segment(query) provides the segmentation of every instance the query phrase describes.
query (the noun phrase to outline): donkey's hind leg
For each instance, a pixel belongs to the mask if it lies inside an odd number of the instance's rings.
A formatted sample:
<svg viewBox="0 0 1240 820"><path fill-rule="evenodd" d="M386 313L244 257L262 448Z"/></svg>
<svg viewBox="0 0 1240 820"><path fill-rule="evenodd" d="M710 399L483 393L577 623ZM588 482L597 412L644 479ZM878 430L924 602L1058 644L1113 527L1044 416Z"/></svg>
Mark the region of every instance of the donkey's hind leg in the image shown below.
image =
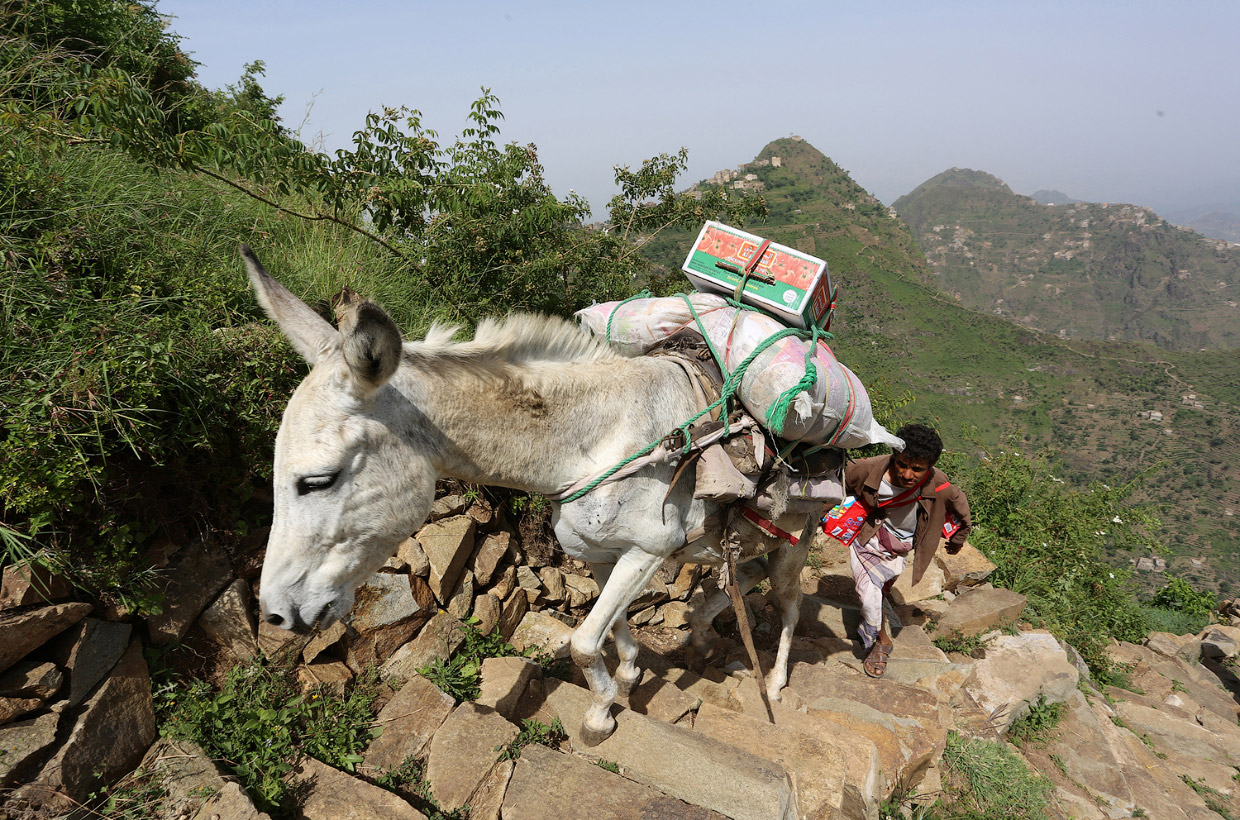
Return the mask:
<svg viewBox="0 0 1240 820"><path fill-rule="evenodd" d="M797 545L787 544L770 554L768 568L773 594L781 613L782 625L777 657L766 681L768 697L776 702L788 679L788 663L793 633L798 623L802 596L800 586L800 576L806 562L813 534L812 528L807 528Z"/></svg>
<svg viewBox="0 0 1240 820"><path fill-rule="evenodd" d="M614 732L615 722L609 713L617 695L617 685L606 668L602 654L603 642L619 618L627 614L627 607L649 581L662 562L660 557L632 547L615 564L589 614L574 632L570 644L573 660L584 673L594 700L585 715L581 731L582 741L588 746L596 745ZM608 575L606 568L595 566L594 572L604 577ZM632 641L626 627L622 632ZM634 646L632 655L637 654Z"/></svg>
<svg viewBox="0 0 1240 820"><path fill-rule="evenodd" d="M732 603L727 590L716 588L712 591L707 592L701 604L692 608L688 615L691 632L691 653L703 662L709 657L711 646L712 623L715 617ZM755 586L767 573L766 561L760 557L743 563L738 566L738 581L743 595Z"/></svg>

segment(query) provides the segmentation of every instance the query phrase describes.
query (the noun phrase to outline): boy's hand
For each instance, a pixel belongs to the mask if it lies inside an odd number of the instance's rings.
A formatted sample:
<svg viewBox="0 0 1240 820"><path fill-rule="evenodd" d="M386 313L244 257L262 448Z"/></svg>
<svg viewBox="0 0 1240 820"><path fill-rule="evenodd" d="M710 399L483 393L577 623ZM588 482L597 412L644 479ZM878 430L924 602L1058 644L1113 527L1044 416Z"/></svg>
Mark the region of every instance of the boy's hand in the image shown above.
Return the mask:
<svg viewBox="0 0 1240 820"><path fill-rule="evenodd" d="M961 550L965 544L953 544L949 542L946 546L946 552L950 555L954 555L958 554Z"/></svg>

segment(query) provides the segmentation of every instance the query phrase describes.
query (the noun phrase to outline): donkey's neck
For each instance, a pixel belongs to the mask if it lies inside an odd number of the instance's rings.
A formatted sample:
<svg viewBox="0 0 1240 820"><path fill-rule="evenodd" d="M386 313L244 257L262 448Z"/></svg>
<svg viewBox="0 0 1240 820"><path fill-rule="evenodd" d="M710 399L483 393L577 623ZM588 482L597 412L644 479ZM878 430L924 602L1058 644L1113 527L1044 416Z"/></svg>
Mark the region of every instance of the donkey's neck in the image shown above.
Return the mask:
<svg viewBox="0 0 1240 820"><path fill-rule="evenodd" d="M440 367L419 361L402 368L416 404L427 417L441 474L469 481L543 493L558 492L577 480L605 469L686 419L694 410L691 388L677 367L667 361L616 358L599 361L542 363L509 366L481 373L459 365Z"/></svg>

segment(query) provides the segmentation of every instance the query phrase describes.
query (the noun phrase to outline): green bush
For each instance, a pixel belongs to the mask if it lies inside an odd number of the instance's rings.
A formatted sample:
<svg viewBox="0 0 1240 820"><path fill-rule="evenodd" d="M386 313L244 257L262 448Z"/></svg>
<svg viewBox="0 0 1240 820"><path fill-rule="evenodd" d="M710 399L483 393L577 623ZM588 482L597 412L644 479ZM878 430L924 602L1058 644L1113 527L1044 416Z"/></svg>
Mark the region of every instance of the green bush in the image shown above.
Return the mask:
<svg viewBox="0 0 1240 820"><path fill-rule="evenodd" d="M1094 672L1105 674L1109 666L1105 653L1108 638L1140 642L1148 632L1145 616L1136 599L1136 590L1125 570L1106 563L1107 550L1147 547L1147 532L1158 524L1150 511L1127 503L1137 481L1118 487L1096 484L1083 491L1069 487L1054 475L1054 464L1046 453L1027 455L1005 450L986 458L958 478L967 491L975 528L969 540L998 566L991 580L1028 597L1028 616L1077 648Z"/></svg>
<svg viewBox="0 0 1240 820"><path fill-rule="evenodd" d="M1167 583L1153 595L1152 603L1154 607L1183 613L1188 615L1209 616L1216 606L1215 596L1207 591L1197 591L1186 580L1166 574Z"/></svg>

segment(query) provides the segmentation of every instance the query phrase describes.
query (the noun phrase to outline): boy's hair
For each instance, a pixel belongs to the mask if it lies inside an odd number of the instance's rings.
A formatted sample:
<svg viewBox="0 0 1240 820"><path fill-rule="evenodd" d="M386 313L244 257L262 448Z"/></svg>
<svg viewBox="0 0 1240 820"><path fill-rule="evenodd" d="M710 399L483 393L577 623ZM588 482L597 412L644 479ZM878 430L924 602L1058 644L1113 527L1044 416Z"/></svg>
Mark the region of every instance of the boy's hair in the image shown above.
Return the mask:
<svg viewBox="0 0 1240 820"><path fill-rule="evenodd" d="M913 423L905 425L898 430L896 435L905 441L905 447L902 453L908 457L916 459L924 459L932 465L936 464L943 450L943 445L941 439L935 430L925 425Z"/></svg>

